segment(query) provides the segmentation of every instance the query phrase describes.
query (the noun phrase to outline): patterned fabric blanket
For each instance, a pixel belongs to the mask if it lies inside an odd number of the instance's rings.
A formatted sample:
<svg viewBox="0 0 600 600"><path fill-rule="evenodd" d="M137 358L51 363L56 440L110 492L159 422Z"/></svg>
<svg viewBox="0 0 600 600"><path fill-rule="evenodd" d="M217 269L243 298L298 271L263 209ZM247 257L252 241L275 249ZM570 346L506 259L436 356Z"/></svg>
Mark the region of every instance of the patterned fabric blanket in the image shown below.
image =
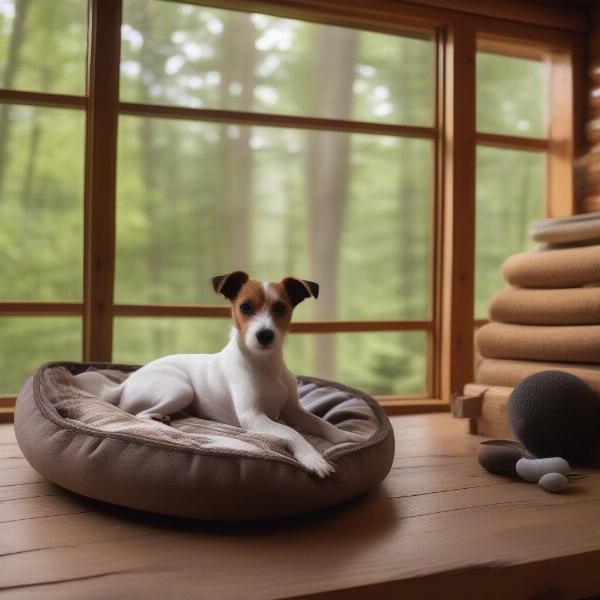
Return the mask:
<svg viewBox="0 0 600 600"><path fill-rule="evenodd" d="M44 394L63 418L74 420L95 430L131 434L147 439L170 443L179 446L195 448L238 450L243 452L282 456L293 459L282 439L265 434L256 434L241 428L202 419L183 411L173 416L170 425L155 421L139 419L120 408L99 399L103 389L117 386L127 377L127 373L115 370L90 370L75 376L65 367L45 370L43 380ZM377 419L370 407L363 399L347 391L319 385L313 381L299 380L299 397L305 408L344 429L348 429L364 435L366 440L377 428ZM307 439L325 456L336 447L320 437L307 435Z"/></svg>

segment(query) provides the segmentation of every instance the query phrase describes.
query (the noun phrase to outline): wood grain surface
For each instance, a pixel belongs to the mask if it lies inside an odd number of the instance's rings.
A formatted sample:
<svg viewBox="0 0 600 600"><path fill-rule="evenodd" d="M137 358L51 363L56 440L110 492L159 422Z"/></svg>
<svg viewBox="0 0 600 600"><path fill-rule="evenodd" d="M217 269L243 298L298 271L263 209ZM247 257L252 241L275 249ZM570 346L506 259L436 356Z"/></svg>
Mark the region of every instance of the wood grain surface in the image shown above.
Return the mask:
<svg viewBox="0 0 600 600"><path fill-rule="evenodd" d="M579 598L600 592L600 576L596 567L600 558L600 473L589 471L562 495L551 495L532 484L489 474L480 468L475 457L481 437L467 435L467 423L445 414L393 417L398 449L390 476L376 491L349 503L314 515L275 522L242 525L194 522L137 512L82 498L47 482L29 466L19 451L11 425L0 425L0 598L108 598L138 597L253 598L315 597L360 598Z"/></svg>

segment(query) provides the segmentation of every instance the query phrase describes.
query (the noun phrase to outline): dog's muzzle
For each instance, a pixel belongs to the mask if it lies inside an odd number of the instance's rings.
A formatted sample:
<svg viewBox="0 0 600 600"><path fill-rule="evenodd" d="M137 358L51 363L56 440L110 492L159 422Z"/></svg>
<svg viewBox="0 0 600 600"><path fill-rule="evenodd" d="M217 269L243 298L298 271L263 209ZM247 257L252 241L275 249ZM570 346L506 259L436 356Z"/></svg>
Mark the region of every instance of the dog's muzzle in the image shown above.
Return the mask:
<svg viewBox="0 0 600 600"><path fill-rule="evenodd" d="M269 329L262 329L256 333L256 337L261 346L267 347L273 340L274 338L274 332Z"/></svg>

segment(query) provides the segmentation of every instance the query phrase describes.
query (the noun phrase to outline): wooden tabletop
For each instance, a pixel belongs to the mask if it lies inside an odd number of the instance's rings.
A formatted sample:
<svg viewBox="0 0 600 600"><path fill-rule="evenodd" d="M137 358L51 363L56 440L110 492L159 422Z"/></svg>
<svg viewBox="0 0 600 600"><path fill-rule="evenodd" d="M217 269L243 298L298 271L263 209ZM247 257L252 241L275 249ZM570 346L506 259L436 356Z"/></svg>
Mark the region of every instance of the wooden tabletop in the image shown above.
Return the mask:
<svg viewBox="0 0 600 600"><path fill-rule="evenodd" d="M0 596L10 598L54 597L67 598L188 597L201 598L276 598L302 596L346 598L580 598L600 592L600 473L596 472L571 484L567 494L552 495L531 484L483 472L475 458L480 438L466 434L466 422L454 420L447 414L394 417L397 448L393 469L384 484L367 496L318 514L277 522L246 525L199 523L136 512L85 499L48 483L30 467L20 453L11 425L0 425Z"/></svg>

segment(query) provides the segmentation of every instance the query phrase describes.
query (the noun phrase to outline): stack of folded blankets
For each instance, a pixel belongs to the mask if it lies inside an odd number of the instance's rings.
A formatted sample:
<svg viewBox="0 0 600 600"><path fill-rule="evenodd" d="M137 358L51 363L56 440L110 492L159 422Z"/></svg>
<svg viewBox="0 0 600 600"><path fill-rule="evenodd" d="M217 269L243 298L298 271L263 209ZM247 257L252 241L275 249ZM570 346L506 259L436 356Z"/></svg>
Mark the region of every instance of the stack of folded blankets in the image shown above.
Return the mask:
<svg viewBox="0 0 600 600"><path fill-rule="evenodd" d="M563 218L538 221L532 228L531 237L540 244L534 251L518 254L507 259L502 266L502 276L512 287L497 294L492 300L489 310L490 322L477 331L476 344L479 357L476 367L475 382L488 385L514 387L525 377L540 370L555 369L576 374L600 394L600 212Z"/></svg>

